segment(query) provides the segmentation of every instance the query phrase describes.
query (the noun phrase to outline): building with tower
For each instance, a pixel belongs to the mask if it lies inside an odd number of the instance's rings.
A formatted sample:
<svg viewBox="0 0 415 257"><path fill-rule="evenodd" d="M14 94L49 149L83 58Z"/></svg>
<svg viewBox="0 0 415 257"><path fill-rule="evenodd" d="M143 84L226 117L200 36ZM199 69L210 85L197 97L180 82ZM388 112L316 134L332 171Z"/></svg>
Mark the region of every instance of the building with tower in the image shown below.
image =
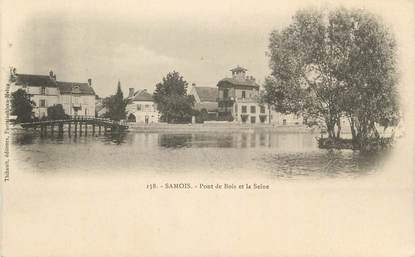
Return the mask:
<svg viewBox="0 0 415 257"><path fill-rule="evenodd" d="M246 73L247 69L238 66L235 68L230 70L232 73L232 77L222 79L217 83L218 91L218 116L219 120L226 120L245 123L269 123L269 110L267 106L259 103L260 97L259 93L260 87L256 82L255 78L251 76L247 76Z"/></svg>
<svg viewBox="0 0 415 257"><path fill-rule="evenodd" d="M238 66L235 68L230 70L232 74L232 77L224 78L217 83L218 91L218 119L244 123L249 123L254 124L256 123L282 125L299 125L303 124L303 119L299 116L290 114L288 115L277 112L271 107L266 104L261 103L260 98L260 85L257 83L255 77L246 75L247 69Z"/></svg>

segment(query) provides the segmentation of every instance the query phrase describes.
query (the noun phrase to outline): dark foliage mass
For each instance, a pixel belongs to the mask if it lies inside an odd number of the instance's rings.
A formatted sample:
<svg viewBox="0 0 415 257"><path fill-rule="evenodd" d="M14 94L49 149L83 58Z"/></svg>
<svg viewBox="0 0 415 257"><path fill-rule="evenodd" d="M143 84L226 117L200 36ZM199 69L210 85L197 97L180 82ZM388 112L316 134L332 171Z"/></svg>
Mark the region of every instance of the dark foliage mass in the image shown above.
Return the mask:
<svg viewBox="0 0 415 257"><path fill-rule="evenodd" d="M68 118L68 117L65 113L62 105L61 104L57 104L47 108L47 112L48 116L47 116L49 120L62 120Z"/></svg>
<svg viewBox="0 0 415 257"><path fill-rule="evenodd" d="M274 30L270 36L269 51L271 74L265 81L264 85L266 92L264 96L264 101L274 106L279 111L286 113L301 113L307 120L321 120L325 125L330 138L339 138L341 129L340 118L348 118L351 127L353 139L362 145L374 138L379 138L379 134L376 128L376 124L386 127L396 124L399 118L396 61L396 46L394 38L387 27L382 22L380 18L363 10L350 10L342 8L327 12L311 9L304 10L297 12L289 26L281 30Z"/></svg>
<svg viewBox="0 0 415 257"><path fill-rule="evenodd" d="M187 88L188 84L178 72L173 71L167 74L160 83L157 84L153 97L158 109L161 114L161 120L170 123L186 123L191 122L192 117L195 113L193 109L194 103L194 97L190 95L187 95Z"/></svg>
<svg viewBox="0 0 415 257"><path fill-rule="evenodd" d="M12 93L11 104L12 111L12 115L16 115L17 117L16 121L20 123L21 122L27 122L31 121L32 117L32 111L35 104L31 99L29 94L27 94L25 90L21 89L18 89L18 90Z"/></svg>
<svg viewBox="0 0 415 257"><path fill-rule="evenodd" d="M121 84L119 81L118 84L116 94L109 97L104 100L104 104L108 109L108 113L106 113L105 117L110 119L113 120L118 121L122 120L126 118L126 110L127 100L124 99L122 90L121 89Z"/></svg>

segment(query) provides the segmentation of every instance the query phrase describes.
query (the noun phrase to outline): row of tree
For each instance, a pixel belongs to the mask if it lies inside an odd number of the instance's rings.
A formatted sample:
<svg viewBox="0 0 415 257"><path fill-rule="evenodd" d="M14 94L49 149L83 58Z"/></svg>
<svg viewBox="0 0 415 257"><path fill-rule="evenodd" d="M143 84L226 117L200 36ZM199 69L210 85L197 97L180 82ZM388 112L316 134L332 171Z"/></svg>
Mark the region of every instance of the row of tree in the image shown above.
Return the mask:
<svg viewBox="0 0 415 257"><path fill-rule="evenodd" d="M194 97L190 95L187 95L187 90L188 84L178 72L173 71L169 73L163 78L161 82L156 85L156 89L153 95L154 102L157 104L158 110L161 114L161 120L170 123L186 123L190 122L193 116L201 116L198 111L193 109L194 103ZM120 83L119 81L118 84L116 94L105 99L104 104L108 110L106 117L107 117L113 120L119 120L126 119L126 107L128 103L128 99L124 99Z"/></svg>
<svg viewBox="0 0 415 257"><path fill-rule="evenodd" d="M265 89L263 100L276 108L279 112L301 114L309 120L322 120L326 126L329 138L335 139L340 137L342 117L348 118L350 124L353 140L363 146L370 140L379 137L376 124L386 127L396 124L399 118L399 112L397 86L396 43L393 36L387 26L382 23L380 18L362 10L350 10L342 8L326 12L320 10L310 9L300 11L294 16L291 24L283 29L273 31L270 36L269 51L271 74L265 81L264 85Z"/></svg>

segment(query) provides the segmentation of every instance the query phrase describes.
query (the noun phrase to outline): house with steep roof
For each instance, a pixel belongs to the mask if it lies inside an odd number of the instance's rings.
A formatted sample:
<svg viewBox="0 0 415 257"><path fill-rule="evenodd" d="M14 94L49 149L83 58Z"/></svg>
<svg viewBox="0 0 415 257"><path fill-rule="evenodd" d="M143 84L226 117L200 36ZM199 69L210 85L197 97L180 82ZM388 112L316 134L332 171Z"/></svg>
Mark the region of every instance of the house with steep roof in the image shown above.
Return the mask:
<svg viewBox="0 0 415 257"><path fill-rule="evenodd" d="M157 109L157 104L154 102L152 94L148 93L146 89L135 91L134 92L134 88L130 88L127 103L126 109L127 113L127 120L130 122L143 123L147 124L152 123L158 123L160 118L160 114Z"/></svg>
<svg viewBox="0 0 415 257"><path fill-rule="evenodd" d="M189 95L193 95L193 96L195 100L194 109L199 110L199 111L206 110L209 115L215 118L216 118L218 110L218 89L214 87L203 87L197 86L193 83L189 93Z"/></svg>
<svg viewBox="0 0 415 257"><path fill-rule="evenodd" d="M92 87L92 80L88 78L88 83L69 82L57 81L56 76L51 70L48 75L21 74L16 72L15 68L11 70L10 76L11 90L13 92L23 88L31 97L35 104L33 111L33 115L40 118L47 116L47 108L57 104L61 104L66 114L70 115L87 116L95 116L95 93Z"/></svg>

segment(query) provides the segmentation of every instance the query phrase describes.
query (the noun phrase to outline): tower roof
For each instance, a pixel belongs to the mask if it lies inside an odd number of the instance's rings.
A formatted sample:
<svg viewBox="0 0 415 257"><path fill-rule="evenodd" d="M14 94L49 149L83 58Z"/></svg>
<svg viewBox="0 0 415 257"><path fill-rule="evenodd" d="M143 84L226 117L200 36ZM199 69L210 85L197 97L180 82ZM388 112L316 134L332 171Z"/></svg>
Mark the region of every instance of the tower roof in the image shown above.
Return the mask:
<svg viewBox="0 0 415 257"><path fill-rule="evenodd" d="M248 70L238 65L237 67L230 70L230 71L235 72L244 72Z"/></svg>

